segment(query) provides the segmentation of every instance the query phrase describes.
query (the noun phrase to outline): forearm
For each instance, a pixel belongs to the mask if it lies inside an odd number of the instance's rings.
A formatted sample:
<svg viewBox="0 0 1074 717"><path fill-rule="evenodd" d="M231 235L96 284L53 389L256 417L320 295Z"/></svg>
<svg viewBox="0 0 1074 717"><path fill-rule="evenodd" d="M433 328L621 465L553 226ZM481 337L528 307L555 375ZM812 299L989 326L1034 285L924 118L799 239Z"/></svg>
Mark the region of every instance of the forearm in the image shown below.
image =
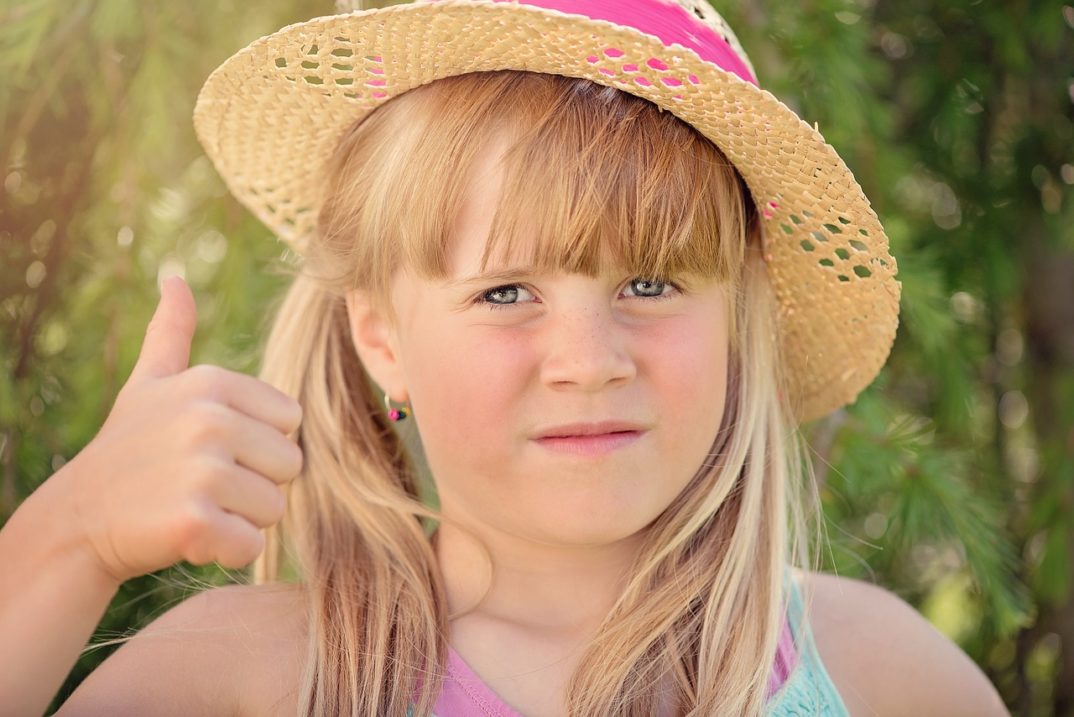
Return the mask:
<svg viewBox="0 0 1074 717"><path fill-rule="evenodd" d="M72 477L62 472L73 466L69 464L39 487L15 512L0 532L0 702L4 707L4 714L16 717L38 717L43 714L77 660L120 585L102 569L80 543L70 517L74 515L68 504L70 492L66 483Z"/></svg>

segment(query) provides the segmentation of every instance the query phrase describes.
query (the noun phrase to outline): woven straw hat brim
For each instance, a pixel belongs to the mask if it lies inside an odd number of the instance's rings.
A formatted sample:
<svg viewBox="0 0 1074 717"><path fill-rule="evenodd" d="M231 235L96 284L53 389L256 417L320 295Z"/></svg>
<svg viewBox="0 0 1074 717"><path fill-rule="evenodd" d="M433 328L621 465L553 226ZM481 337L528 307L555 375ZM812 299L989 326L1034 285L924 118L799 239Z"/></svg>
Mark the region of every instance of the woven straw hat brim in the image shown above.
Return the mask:
<svg viewBox="0 0 1074 717"><path fill-rule="evenodd" d="M215 69L201 89L194 112L195 132L231 193L300 255L315 226L322 185L321 171L345 128L390 98L440 78L472 72L513 69L584 78L643 97L689 123L718 146L738 168L763 215L765 259L779 304L778 333L789 379L791 407L800 421L815 419L853 401L876 376L889 355L897 327L901 286L885 232L851 171L824 138L771 93L700 59L692 50L610 22L520 4L461 0L438 0L315 18L294 24L251 43Z"/></svg>

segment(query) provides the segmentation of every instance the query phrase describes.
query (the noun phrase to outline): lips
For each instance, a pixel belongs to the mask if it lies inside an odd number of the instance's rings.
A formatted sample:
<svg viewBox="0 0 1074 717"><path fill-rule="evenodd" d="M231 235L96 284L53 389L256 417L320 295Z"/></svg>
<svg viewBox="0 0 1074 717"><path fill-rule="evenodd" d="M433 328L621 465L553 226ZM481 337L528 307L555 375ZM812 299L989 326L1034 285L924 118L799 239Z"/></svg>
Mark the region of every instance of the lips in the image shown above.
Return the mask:
<svg viewBox="0 0 1074 717"><path fill-rule="evenodd" d="M594 422L579 422L547 427L538 431L534 437L538 439L553 438L588 437L622 433L640 433L649 429L645 426L639 423L617 420L609 420Z"/></svg>
<svg viewBox="0 0 1074 717"><path fill-rule="evenodd" d="M649 427L641 423L619 420L607 420L592 422L579 422L549 426L538 431L533 440L538 445L554 454L567 457L597 460L634 444L648 432Z"/></svg>

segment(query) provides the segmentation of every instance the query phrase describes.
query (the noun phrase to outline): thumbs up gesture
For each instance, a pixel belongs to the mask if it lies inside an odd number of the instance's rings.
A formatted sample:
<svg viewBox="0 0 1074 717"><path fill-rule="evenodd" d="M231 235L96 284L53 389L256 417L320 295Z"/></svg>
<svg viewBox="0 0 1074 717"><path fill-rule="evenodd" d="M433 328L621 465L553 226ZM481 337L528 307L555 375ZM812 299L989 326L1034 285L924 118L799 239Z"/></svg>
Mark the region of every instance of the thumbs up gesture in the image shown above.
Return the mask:
<svg viewBox="0 0 1074 717"><path fill-rule="evenodd" d="M164 281L158 306L149 324L136 365L95 438L68 464L75 520L90 551L117 583L185 560L198 565L216 562L228 568L240 568L255 559L265 546L261 529L276 524L284 515L285 497L281 487L298 475L304 462L300 447L287 436L298 428L302 414L300 404L263 380L210 365L188 366L197 309L192 292L183 279L172 277Z"/></svg>

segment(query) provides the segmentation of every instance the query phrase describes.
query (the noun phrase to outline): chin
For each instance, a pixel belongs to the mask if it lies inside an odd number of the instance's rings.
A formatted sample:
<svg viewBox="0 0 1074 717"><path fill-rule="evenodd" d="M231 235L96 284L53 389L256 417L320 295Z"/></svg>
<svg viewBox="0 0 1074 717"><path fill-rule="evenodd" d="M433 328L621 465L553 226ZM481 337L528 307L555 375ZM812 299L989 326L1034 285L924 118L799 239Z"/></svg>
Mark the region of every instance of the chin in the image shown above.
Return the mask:
<svg viewBox="0 0 1074 717"><path fill-rule="evenodd" d="M611 545L636 536L643 531L659 515L629 516L602 515L572 511L570 515L559 514L540 525L531 525L527 533L537 541L569 547Z"/></svg>

